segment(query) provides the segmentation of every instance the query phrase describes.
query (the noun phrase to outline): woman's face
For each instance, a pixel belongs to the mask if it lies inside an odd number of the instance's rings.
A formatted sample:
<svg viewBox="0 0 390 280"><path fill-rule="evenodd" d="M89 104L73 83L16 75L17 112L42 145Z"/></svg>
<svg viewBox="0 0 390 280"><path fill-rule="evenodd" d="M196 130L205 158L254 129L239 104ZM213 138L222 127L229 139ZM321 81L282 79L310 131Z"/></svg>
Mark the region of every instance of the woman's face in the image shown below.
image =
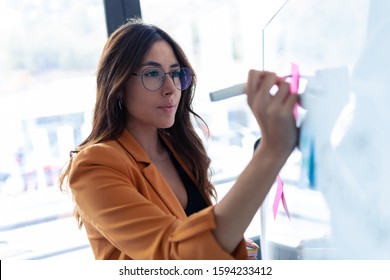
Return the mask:
<svg viewBox="0 0 390 280"><path fill-rule="evenodd" d="M127 122L127 127L131 129L148 128L169 128L174 124L175 116L181 96L181 90L177 89L170 76L166 75L164 83L159 89L152 91L144 87L141 76L131 76L126 83L124 95L125 105L127 108L129 115ZM139 68L133 73L141 73L146 70L148 75L152 75L156 72L152 69L160 69L165 73L177 70L180 66L169 44L162 40L156 42L144 58Z"/></svg>

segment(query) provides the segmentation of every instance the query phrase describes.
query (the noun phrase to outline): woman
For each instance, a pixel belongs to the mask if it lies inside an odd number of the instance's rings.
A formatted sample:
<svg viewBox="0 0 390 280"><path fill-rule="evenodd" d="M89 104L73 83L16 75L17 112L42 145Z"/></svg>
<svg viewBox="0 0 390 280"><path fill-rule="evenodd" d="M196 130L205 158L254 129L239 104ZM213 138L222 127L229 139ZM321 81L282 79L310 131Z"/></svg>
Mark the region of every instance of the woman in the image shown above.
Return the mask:
<svg viewBox="0 0 390 280"><path fill-rule="evenodd" d="M292 112L297 96L290 95L288 84L271 72L249 71L247 87L248 102L261 128L262 141L251 161L239 177L229 193L217 205L212 203L214 189L208 178L209 158L191 122L191 117L199 117L192 109L192 102L196 80L193 69L179 46L167 33L156 27L134 19L127 22L112 34L104 47L97 73L97 96L91 134L72 154L69 164L60 179L61 188L65 188L68 182L75 200L75 211L80 224L85 226L96 259L248 259L246 244L243 235L270 188L277 174L294 148L297 136ZM279 90L273 97L268 93L275 83Z"/></svg>

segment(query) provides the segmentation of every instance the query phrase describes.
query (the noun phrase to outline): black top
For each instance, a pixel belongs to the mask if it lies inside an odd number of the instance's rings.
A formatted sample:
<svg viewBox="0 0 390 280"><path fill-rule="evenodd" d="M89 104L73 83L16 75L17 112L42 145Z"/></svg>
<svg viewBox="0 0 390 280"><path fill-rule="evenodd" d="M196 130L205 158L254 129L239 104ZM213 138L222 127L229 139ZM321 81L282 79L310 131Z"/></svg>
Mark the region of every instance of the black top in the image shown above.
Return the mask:
<svg viewBox="0 0 390 280"><path fill-rule="evenodd" d="M187 207L184 209L187 216L191 216L190 215L199 211L207 207L208 206L206 203L199 190L195 185L183 168L171 153L169 153L172 160L176 168L185 187L187 194L188 198Z"/></svg>

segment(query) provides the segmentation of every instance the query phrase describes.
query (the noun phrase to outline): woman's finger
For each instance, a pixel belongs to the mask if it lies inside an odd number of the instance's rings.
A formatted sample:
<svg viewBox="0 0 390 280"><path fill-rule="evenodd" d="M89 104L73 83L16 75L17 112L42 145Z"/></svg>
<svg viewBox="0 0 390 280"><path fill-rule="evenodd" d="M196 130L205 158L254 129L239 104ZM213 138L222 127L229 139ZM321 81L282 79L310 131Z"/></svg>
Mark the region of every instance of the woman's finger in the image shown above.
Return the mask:
<svg viewBox="0 0 390 280"><path fill-rule="evenodd" d="M276 85L278 88L278 89L274 96L275 102L276 100L279 104L283 104L285 102L286 98L290 93L290 88L289 84L285 81L280 79L276 84Z"/></svg>

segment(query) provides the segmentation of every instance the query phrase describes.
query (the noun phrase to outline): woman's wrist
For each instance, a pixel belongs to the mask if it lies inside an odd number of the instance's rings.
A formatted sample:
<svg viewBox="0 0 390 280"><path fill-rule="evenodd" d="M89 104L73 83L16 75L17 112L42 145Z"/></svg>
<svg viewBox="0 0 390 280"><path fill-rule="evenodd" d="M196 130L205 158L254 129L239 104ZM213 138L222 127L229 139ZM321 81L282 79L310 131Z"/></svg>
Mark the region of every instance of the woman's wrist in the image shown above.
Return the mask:
<svg viewBox="0 0 390 280"><path fill-rule="evenodd" d="M286 152L280 151L276 150L278 149L269 148L265 143L261 143L254 153L253 158L254 161L261 161L262 165L266 164L269 168L273 168L270 170L277 170L277 174L279 171L283 166L288 158L290 154Z"/></svg>

